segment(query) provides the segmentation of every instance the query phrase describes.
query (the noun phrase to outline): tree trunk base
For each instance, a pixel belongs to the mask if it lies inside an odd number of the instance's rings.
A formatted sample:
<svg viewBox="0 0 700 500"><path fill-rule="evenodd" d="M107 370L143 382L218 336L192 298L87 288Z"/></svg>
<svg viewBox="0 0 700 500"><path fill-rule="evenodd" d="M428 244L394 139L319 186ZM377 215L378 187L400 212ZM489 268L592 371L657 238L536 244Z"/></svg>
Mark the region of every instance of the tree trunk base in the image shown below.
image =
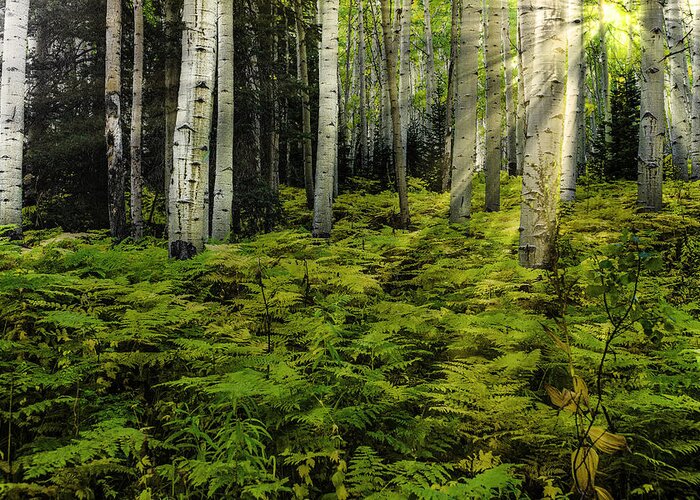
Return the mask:
<svg viewBox="0 0 700 500"><path fill-rule="evenodd" d="M170 248L170 258L178 260L188 260L192 258L197 254L197 250L195 246L191 243L184 241L179 240L171 243Z"/></svg>

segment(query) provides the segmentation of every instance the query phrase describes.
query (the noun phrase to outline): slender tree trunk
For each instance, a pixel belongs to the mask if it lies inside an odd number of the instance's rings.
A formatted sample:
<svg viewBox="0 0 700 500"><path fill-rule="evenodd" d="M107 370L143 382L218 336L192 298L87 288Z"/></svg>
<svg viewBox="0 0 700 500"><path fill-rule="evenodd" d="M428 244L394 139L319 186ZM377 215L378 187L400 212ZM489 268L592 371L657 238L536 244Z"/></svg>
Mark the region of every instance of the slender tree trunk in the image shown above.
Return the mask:
<svg viewBox="0 0 700 500"><path fill-rule="evenodd" d="M401 138L404 151L406 151L407 143L407 135L411 117L411 78L410 45L411 15L412 0L402 0L402 5L396 0L397 13L397 17L400 21L400 59L399 82L400 86L399 95L401 126Z"/></svg>
<svg viewBox="0 0 700 500"><path fill-rule="evenodd" d="M692 13L693 19L691 44L692 42L692 74L693 78L691 112L692 110L691 123L692 129L691 150L692 170L691 177L694 181L700 179L700 1L696 1L692 2L693 9Z"/></svg>
<svg viewBox="0 0 700 500"><path fill-rule="evenodd" d="M279 129L280 117L280 110L277 83L278 79L277 75L278 57L278 36L276 31L271 38L270 43L271 64L268 76L268 102L270 103L269 122L269 130L268 159L269 163L267 177L270 190L274 193L278 193L280 185L279 165L280 161L280 133ZM270 17L276 20L276 14L274 5L270 1Z"/></svg>
<svg viewBox="0 0 700 500"><path fill-rule="evenodd" d="M509 175L514 176L517 174L517 165L516 152L517 148L516 125L516 109L514 97L514 87L513 72L515 59L511 48L510 27L510 12L508 0L502 0L501 5L503 12L501 20L502 24L501 29L504 71L506 125L505 148L507 164L507 168Z"/></svg>
<svg viewBox="0 0 700 500"><path fill-rule="evenodd" d="M177 113L178 90L180 75L180 42L182 37L179 28L180 17L179 10L180 0L165 0L164 7L164 13L168 43L168 51L165 63L165 97L164 106L165 126L164 175L164 194L166 211L169 210L169 194L171 183L171 177L173 169L173 143Z"/></svg>
<svg viewBox="0 0 700 500"><path fill-rule="evenodd" d="M319 102L316 180L314 204L313 236L326 238L330 237L333 220L332 208L333 204L334 172L337 159L338 133L338 19L339 0L321 0L320 4L321 30L321 48L319 56Z"/></svg>
<svg viewBox="0 0 700 500"><path fill-rule="evenodd" d="M314 202L313 156L312 149L311 126L311 115L309 90L308 66L306 36L306 31L303 14L302 0L295 0L296 18L297 44L297 61L298 77L301 83L302 115L302 136L304 167L304 181L308 208L313 210Z"/></svg>
<svg viewBox="0 0 700 500"><path fill-rule="evenodd" d="M477 126L476 113L478 97L478 60L481 2L477 0L462 0L459 40L459 51L456 62L456 87L457 103L455 115L455 137L452 158L449 222L466 222L471 216L472 181L476 171L476 154Z"/></svg>
<svg viewBox="0 0 700 500"><path fill-rule="evenodd" d="M434 53L433 38L431 22L430 0L423 0L424 12L425 34L426 59L425 62L426 66L425 71L426 97L426 113L428 126L432 127L433 107L436 97L435 72Z"/></svg>
<svg viewBox="0 0 700 500"><path fill-rule="evenodd" d="M453 150L455 91L456 70L458 55L458 49L460 25L459 21L460 17L459 0L453 0L451 8L450 58L448 65L448 80L446 106L445 131L444 151L442 169L442 191L445 192L450 189L451 175L453 156Z"/></svg>
<svg viewBox="0 0 700 500"><path fill-rule="evenodd" d="M689 107L688 67L685 40L686 36L679 0L666 0L664 11L667 39L669 51L668 65L669 69L669 81L670 85L669 94L670 99L669 106L670 137L674 175L677 179L688 180L688 154L690 134Z"/></svg>
<svg viewBox="0 0 700 500"><path fill-rule="evenodd" d="M531 5L536 8L527 14L531 18L522 24L523 34L536 35L534 45L528 55L533 58L525 67L533 72L524 74L529 97L522 196L519 253L521 266L534 268L551 268L556 257L555 244L557 228L557 208L559 199L564 102L564 87L566 63L566 42L563 22L564 14L563 10L564 2L560 0L534 0Z"/></svg>
<svg viewBox="0 0 700 500"><path fill-rule="evenodd" d="M364 175L367 171L367 164L369 159L368 136L368 127L366 107L366 78L365 57L366 47L365 40L363 0L357 0L358 4L358 47L359 85L359 95L360 133L361 154L360 169Z"/></svg>
<svg viewBox="0 0 700 500"><path fill-rule="evenodd" d="M23 193L22 188L23 170L24 112L26 85L25 81L26 69L27 35L29 0L6 0L5 9L3 54L0 97L0 226L11 226L16 236L20 236L22 231L22 213Z"/></svg>
<svg viewBox="0 0 700 500"><path fill-rule="evenodd" d="M485 30L484 41L484 55L486 67L486 134L485 155L486 211L492 212L500 210L500 173L502 161L502 134L501 82L503 70L501 44L502 15L501 0L484 0L484 26Z"/></svg>
<svg viewBox="0 0 700 500"><path fill-rule="evenodd" d="M144 47L144 31L143 0L133 0L134 24L134 56L133 67L131 133L130 145L131 155L131 190L130 201L132 228L132 237L137 240L143 237L144 224L143 219L143 210L142 191L143 187L142 170L142 119L143 85Z"/></svg>
<svg viewBox="0 0 700 500"><path fill-rule="evenodd" d="M638 158L638 204L641 209L647 211L659 211L662 207L663 152L665 123L664 96L664 82L663 59L664 55L663 26L663 15L662 8L658 0L641 0L640 11L641 51L642 49L640 124Z"/></svg>
<svg viewBox="0 0 700 500"><path fill-rule="evenodd" d="M397 40L391 34L390 0L381 0L381 13L386 57L385 62L387 70L392 124L392 143L394 163L396 174L397 189L399 197L400 213L400 227L405 229L409 228L410 220L407 191L406 165L405 147L402 140L401 121L397 83Z"/></svg>
<svg viewBox="0 0 700 500"><path fill-rule="evenodd" d="M601 95L600 104L602 108L602 118L603 118L605 150L607 151L611 142L611 113L610 102L609 79L609 70L607 40L607 25L605 21L604 10L604 0L598 0L599 31L600 57L600 85Z"/></svg>
<svg viewBox="0 0 700 500"><path fill-rule="evenodd" d="M185 0L183 12L184 29L182 47L182 64L174 145L174 167L169 200L169 244L170 256L179 259L189 258L203 250L208 234L207 220L208 204L209 151L214 97L213 93L216 61L216 36L217 14L216 0Z"/></svg>
<svg viewBox="0 0 700 500"><path fill-rule="evenodd" d="M382 43L380 39L379 30L383 28L382 20L377 15L374 9L374 2L369 2L373 21L373 28L374 42L376 46L376 52L380 57L374 57L378 67L379 80L381 91L381 135L384 145L390 145L393 139L392 130L391 103L389 88L388 72L386 64L383 62L387 60L387 50L386 45Z"/></svg>
<svg viewBox="0 0 700 500"><path fill-rule="evenodd" d="M215 240L223 241L227 239L232 229L232 214L234 186L234 165L233 161L234 147L234 73L233 0L217 0L218 11L217 90L217 111L216 160L213 202L211 237Z"/></svg>
<svg viewBox="0 0 700 500"><path fill-rule="evenodd" d="M533 10L531 6L531 0L518 0L517 43L517 60L518 76L517 80L518 90L518 98L516 120L516 175L523 175L525 159L525 151L527 120L527 107L529 100L529 96L525 84L525 80L526 70L533 44L531 21ZM523 27L527 28L525 33Z"/></svg>
<svg viewBox="0 0 700 500"><path fill-rule="evenodd" d="M562 152L561 199L566 202L575 200L576 186L578 151L580 143L580 125L582 109L581 102L584 97L583 89L584 81L583 24L583 0L570 0L567 10L567 17L568 63L566 93L566 112L564 122L564 134Z"/></svg>
<svg viewBox="0 0 700 500"><path fill-rule="evenodd" d="M126 237L128 233L125 209L125 189L126 171L123 152L123 137L121 125L121 50L122 22L121 17L122 9L120 0L107 0L106 37L105 107L106 111L106 119L105 136L107 147L107 156L110 228L112 237L120 240Z"/></svg>

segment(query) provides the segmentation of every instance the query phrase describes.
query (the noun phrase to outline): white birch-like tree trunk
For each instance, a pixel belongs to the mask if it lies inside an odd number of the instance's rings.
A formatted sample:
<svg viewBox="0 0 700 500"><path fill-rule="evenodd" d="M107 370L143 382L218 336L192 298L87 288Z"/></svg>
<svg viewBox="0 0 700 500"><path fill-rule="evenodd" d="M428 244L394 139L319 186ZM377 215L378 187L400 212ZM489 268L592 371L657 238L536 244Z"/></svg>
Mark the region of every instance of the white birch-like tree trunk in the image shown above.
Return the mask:
<svg viewBox="0 0 700 500"><path fill-rule="evenodd" d="M142 191L143 187L142 166L142 125L143 103L143 78L144 56L144 23L143 0L133 0L134 26L134 55L132 81L132 106L130 146L131 158L131 179L130 202L132 229L132 237L137 240L143 237L144 228Z"/></svg>
<svg viewBox="0 0 700 500"><path fill-rule="evenodd" d="M0 226L12 226L12 230L18 237L22 230L22 206L23 200L22 179L24 132L24 113L26 86L26 65L29 0L6 0L5 9L2 72L0 84Z"/></svg>
<svg viewBox="0 0 700 500"><path fill-rule="evenodd" d="M456 98L454 134L454 142L452 156L449 221L455 223L467 222L471 215L472 182L476 172L477 111L478 71L478 57L481 21L481 0L462 0L458 50L455 75L456 85Z"/></svg>
<svg viewBox="0 0 700 500"><path fill-rule="evenodd" d="M504 68L501 48L502 12L501 0L484 0L484 55L486 67L486 108L485 157L485 176L486 190L485 201L486 211L492 212L500 210L500 173L502 161L502 131L501 82Z"/></svg>
<svg viewBox="0 0 700 500"><path fill-rule="evenodd" d="M402 0L402 5L396 0L396 4L400 14L400 58L399 81L400 88L399 93L401 128L401 138L404 151L406 151L407 143L407 135L410 122L411 108L411 77L410 44L411 14L412 0Z"/></svg>
<svg viewBox="0 0 700 500"><path fill-rule="evenodd" d="M321 34L321 44L319 56L319 95L318 134L313 229L313 237L329 238L331 233L333 218L332 210L335 172L337 157L338 135L338 90L338 20L339 0L320 0Z"/></svg>
<svg viewBox="0 0 700 500"><path fill-rule="evenodd" d="M565 88L566 52L566 34L563 24L564 0L533 0L528 22L522 24L524 38L534 39L534 45L527 55L532 58L526 66L532 72L524 74L529 101L527 107L527 126L524 162L519 251L520 265L532 268L551 268L555 255L555 245L557 226L557 209L559 198Z"/></svg>
<svg viewBox="0 0 700 500"><path fill-rule="evenodd" d="M688 159L690 132L689 111L690 92L688 84L688 68L686 46L686 34L679 0L666 0L664 11L666 34L669 51L668 63L669 77L669 127L674 175L677 179L688 180Z"/></svg>
<svg viewBox="0 0 700 500"><path fill-rule="evenodd" d="M166 212L169 208L169 195L170 183L173 167L173 142L175 130L175 124L177 117L177 106L180 71L180 56L181 50L176 50L170 45L175 45L182 38L177 27L180 20L178 0L164 0L164 19L168 36L168 52L166 58L164 72L165 93L164 106L164 127L165 131L164 152L164 187Z"/></svg>
<svg viewBox="0 0 700 500"><path fill-rule="evenodd" d="M216 62L216 41L217 9L216 0L185 0L183 10L184 27L182 46L182 62L173 155L174 166L169 195L169 244L170 256L179 259L189 258L203 250L208 234L208 179L210 152L210 138L214 98L213 94Z"/></svg>
<svg viewBox="0 0 700 500"><path fill-rule="evenodd" d="M121 126L121 78L122 22L121 18L122 8L120 0L107 0L106 32L105 105L106 113L105 136L107 151L108 189L108 204L111 236L119 240L125 238L128 234L126 221L125 204L125 192L126 170L123 151L123 134Z"/></svg>
<svg viewBox="0 0 700 500"><path fill-rule="evenodd" d="M604 0L598 0L598 20L599 22L598 31L600 54L600 71L599 76L600 98L601 116L603 120L604 134L604 140L606 151L611 142L611 115L610 100L609 67L609 60L607 44L607 33L608 29L605 17Z"/></svg>
<svg viewBox="0 0 700 500"><path fill-rule="evenodd" d="M441 187L443 193L450 189L453 156L454 120L455 104L456 70L458 55L458 40L460 29L460 8L458 0L453 0L451 7L450 42L450 57L447 69L447 77L448 81L446 103L444 147L443 160L441 176Z"/></svg>
<svg viewBox="0 0 700 500"><path fill-rule="evenodd" d="M664 47L663 14L661 4L656 0L641 0L640 9L641 53L641 92L638 160L638 204L641 209L647 211L659 211L662 207L663 152L665 128L664 89L664 73L663 69Z"/></svg>
<svg viewBox="0 0 700 500"><path fill-rule="evenodd" d="M425 38L425 47L426 53L425 66L426 108L427 123L430 128L432 126L433 110L434 103L437 97L436 93L435 76L434 50L432 28L432 18L430 8L430 0L422 0L424 8Z"/></svg>
<svg viewBox="0 0 700 500"><path fill-rule="evenodd" d="M691 178L694 180L700 179L700 0L691 0L692 26L691 47L692 45L692 74L693 80L691 98L691 139L690 143L691 157Z"/></svg>
<svg viewBox="0 0 700 500"><path fill-rule="evenodd" d="M517 80L518 90L518 100L516 114L516 171L517 175L522 175L524 167L525 143L527 120L527 107L529 100L529 90L525 84L525 75L529 74L528 65L531 58L530 53L533 48L533 30L531 26L533 22L532 18L534 10L531 4L531 0L518 0L517 7L517 62L518 76Z"/></svg>
<svg viewBox="0 0 700 500"><path fill-rule="evenodd" d="M233 173L234 133L234 69L233 0L217 0L218 18L217 85L217 125L215 178L212 202L212 224L211 237L215 240L223 241L228 238L232 228L232 216L234 177Z"/></svg>
<svg viewBox="0 0 700 500"><path fill-rule="evenodd" d="M517 161L516 108L514 95L516 92L513 75L516 59L513 55L511 45L510 26L510 10L508 0L501 0L502 15L501 22L502 23L501 30L504 71L504 87L506 122L505 145L505 151L508 173L513 176L517 174Z"/></svg>
<svg viewBox="0 0 700 500"><path fill-rule="evenodd" d="M396 182L399 200L400 219L399 224L404 229L408 228L410 221L408 202L406 167L406 151L405 144L402 139L401 126L401 119L397 80L397 58L398 40L391 34L391 25L389 0L381 0L381 14L386 58L384 62L388 78L388 88L390 100L392 131L392 150L396 175Z"/></svg>
<svg viewBox="0 0 700 500"><path fill-rule="evenodd" d="M311 114L309 90L308 64L306 34L306 29L304 21L302 0L295 0L296 31L297 55L297 73L301 86L302 118L302 151L304 167L304 180L307 204L307 208L312 209L314 204L313 154L312 149L311 124Z"/></svg>
<svg viewBox="0 0 700 500"><path fill-rule="evenodd" d="M359 102L360 128L360 149L361 153L360 170L364 175L367 171L367 167L369 159L368 134L368 126L366 104L366 77L365 56L366 48L364 22L364 11L363 0L357 0L358 8L358 51L357 56L359 79L358 77L359 93Z"/></svg>
<svg viewBox="0 0 700 500"><path fill-rule="evenodd" d="M580 143L581 123L583 108L580 103L584 98L584 74L585 70L584 59L583 30L583 0L570 0L567 9L567 47L568 61L564 126L564 135L562 149L561 200L566 202L575 200L576 190L578 151Z"/></svg>

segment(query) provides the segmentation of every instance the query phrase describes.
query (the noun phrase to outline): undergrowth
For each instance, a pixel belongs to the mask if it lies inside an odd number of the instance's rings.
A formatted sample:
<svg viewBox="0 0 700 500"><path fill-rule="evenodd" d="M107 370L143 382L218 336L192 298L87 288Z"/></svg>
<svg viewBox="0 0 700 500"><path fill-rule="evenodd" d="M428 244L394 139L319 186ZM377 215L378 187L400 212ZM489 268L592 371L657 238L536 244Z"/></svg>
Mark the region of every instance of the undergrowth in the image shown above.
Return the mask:
<svg viewBox="0 0 700 500"><path fill-rule="evenodd" d="M550 273L517 266L518 181L503 178L503 212L486 214L478 194L470 227L445 223L449 200L412 181L410 192L413 227L408 231L394 229L398 207L393 193L369 194L361 190L338 197L332 241L312 240L303 191L283 189L286 227L233 245L214 245L190 262L169 262L164 244L157 240L111 246L104 234L30 233L23 243L0 240L0 495L10 498L510 498L558 498L577 488L576 497L595 494L582 486L575 453L606 429L626 442L596 460L597 482L616 497L682 498L696 496L700 478L700 185L672 185L663 213L635 215L632 183L585 188L576 204L562 215L559 268ZM634 310L616 331L616 305L632 304ZM638 260L651 263L636 271L630 266Z"/></svg>

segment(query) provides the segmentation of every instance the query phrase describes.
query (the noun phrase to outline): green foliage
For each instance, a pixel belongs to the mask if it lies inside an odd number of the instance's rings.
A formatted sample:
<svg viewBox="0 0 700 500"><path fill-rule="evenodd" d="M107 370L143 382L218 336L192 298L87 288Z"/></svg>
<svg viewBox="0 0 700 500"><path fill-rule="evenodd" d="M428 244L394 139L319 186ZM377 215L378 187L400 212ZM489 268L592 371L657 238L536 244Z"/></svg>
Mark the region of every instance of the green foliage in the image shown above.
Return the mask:
<svg viewBox="0 0 700 500"><path fill-rule="evenodd" d="M551 275L517 266L518 186L503 178L503 212L483 214L483 195L476 196L470 238L461 227L447 224L448 195L430 193L421 182L411 180L414 231L394 230L395 196L367 181L364 190L341 195L336 203L333 239L322 242L309 237L303 191L283 190L286 228L231 245L215 245L189 262L168 261L163 242L153 240L112 246L102 233L29 232L23 245L0 238L0 429L0 492L7 497L128 498L554 498L571 486L571 451L578 447L575 419L551 406L543 384L572 389L571 369L591 388L589 409L602 400L596 426L625 437L631 451L599 457L601 481L616 497L647 491L669 499L687 494L697 486L700 408L698 349L700 298L695 287L698 227L690 222L700 214L697 185L670 200L667 212L634 215L634 186L621 183L585 194L561 223L561 269ZM598 394L597 375L611 329L623 315L637 285L633 310L609 345ZM568 335L568 352L552 340Z"/></svg>

